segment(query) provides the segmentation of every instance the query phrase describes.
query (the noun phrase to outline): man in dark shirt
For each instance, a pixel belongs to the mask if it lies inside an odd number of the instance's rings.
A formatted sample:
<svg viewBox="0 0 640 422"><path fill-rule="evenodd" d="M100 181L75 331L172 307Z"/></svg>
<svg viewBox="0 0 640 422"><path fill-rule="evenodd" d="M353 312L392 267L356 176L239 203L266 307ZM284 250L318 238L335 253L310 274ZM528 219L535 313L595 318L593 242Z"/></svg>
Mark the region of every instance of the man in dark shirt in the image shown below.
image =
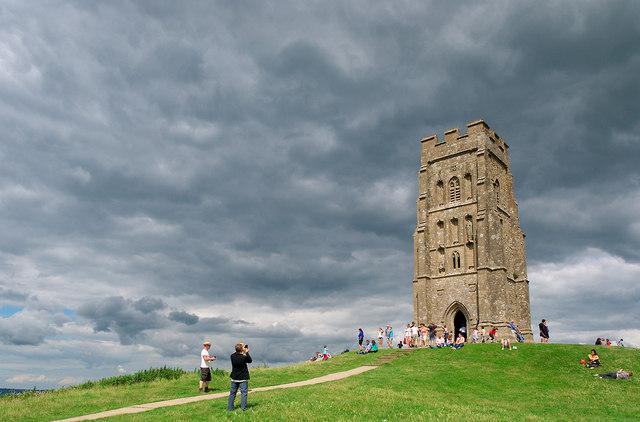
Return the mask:
<svg viewBox="0 0 640 422"><path fill-rule="evenodd" d="M253 362L249 352L249 347L242 343L238 343L235 347L236 353L232 354L230 357L232 365L232 370L230 375L231 383L230 393L228 403L228 411L233 411L236 394L238 389L240 389L241 395L241 409L246 412L247 408L248 381L250 378L249 372L247 364Z"/></svg>

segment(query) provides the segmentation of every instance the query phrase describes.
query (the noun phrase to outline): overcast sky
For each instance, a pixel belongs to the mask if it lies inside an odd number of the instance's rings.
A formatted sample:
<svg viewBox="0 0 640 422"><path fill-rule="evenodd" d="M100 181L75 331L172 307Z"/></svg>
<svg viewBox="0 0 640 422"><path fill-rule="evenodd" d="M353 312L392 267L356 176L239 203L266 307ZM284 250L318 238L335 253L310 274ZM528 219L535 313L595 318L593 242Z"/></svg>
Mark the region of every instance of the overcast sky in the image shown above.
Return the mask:
<svg viewBox="0 0 640 422"><path fill-rule="evenodd" d="M521 224L526 236L533 324L548 319L552 342L593 342L596 337L624 338L629 345L640 346L640 77L640 1L461 2L421 1L218 2L135 1L4 1L0 3L0 374L0 387L53 388L163 365L196 369L203 340L210 340L223 368L237 340L251 344L255 361L275 365L306 360L325 343L334 353L353 347L358 326L370 336L378 326L404 324L412 319L412 235L415 225L420 139L482 119L508 143Z"/></svg>

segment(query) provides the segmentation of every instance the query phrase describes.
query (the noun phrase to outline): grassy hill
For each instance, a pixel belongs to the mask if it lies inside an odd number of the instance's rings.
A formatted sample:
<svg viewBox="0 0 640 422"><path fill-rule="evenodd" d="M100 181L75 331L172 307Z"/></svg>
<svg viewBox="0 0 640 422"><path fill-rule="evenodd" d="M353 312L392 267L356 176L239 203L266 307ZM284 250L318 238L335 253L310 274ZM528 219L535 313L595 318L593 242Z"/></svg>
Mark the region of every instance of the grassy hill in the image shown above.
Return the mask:
<svg viewBox="0 0 640 422"><path fill-rule="evenodd" d="M498 420L638 420L640 414L640 349L597 347L604 366L601 370L590 370L579 364L580 359L586 357L592 346L526 344L513 351L501 351L497 344L466 345L462 350L418 350L399 356L394 360L357 376L330 383L284 390L249 393L249 412L226 413L226 398L155 410L143 413L110 418L109 421L184 421L220 419L265 420L317 420L321 421L348 420L386 421L448 419L479 421ZM188 374L178 379L115 387L98 385L88 389L73 388L37 394L0 399L0 418L4 421L48 421L153 401L196 395L198 378L195 374ZM378 354L359 356L352 352L321 363L312 362L281 368L252 368L250 388L298 381L373 363L391 351L382 350ZM638 373L629 380L600 380L590 375L600 372L614 372L621 367ZM212 385L215 392L228 390L228 377L221 375L214 378Z"/></svg>

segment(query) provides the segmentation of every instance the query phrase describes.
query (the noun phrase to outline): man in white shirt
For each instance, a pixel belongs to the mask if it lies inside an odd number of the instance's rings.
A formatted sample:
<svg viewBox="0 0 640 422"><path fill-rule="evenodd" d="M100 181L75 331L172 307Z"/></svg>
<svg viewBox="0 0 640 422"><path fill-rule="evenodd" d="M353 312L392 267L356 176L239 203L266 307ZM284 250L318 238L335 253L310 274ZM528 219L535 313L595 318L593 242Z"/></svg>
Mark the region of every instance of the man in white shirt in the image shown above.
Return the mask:
<svg viewBox="0 0 640 422"><path fill-rule="evenodd" d="M416 324L414 323L412 323L411 328L411 332L412 342L411 346L414 347L418 347L419 330Z"/></svg>
<svg viewBox="0 0 640 422"><path fill-rule="evenodd" d="M201 371L201 378L199 384L199 392L201 393L209 391L209 383L211 380L211 375L210 366L209 362L216 360L216 356L210 357L209 352L211 345L210 341L205 341L203 350L201 352L201 363L200 367ZM203 392L203 384L205 384L205 388Z"/></svg>

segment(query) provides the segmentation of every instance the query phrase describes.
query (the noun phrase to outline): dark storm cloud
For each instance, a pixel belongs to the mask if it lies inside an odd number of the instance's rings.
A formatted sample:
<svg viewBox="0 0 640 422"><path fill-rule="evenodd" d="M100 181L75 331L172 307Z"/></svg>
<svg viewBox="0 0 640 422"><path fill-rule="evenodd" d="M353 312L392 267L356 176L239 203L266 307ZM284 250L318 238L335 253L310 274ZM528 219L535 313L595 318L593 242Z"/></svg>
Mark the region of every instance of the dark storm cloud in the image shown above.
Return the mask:
<svg viewBox="0 0 640 422"><path fill-rule="evenodd" d="M166 303L160 299L151 297L145 297L138 300L133 303L133 307L144 314L147 314L151 312L161 310L167 307Z"/></svg>
<svg viewBox="0 0 640 422"><path fill-rule="evenodd" d="M96 112L108 125L84 113L50 124L66 138L28 161L48 164L43 170L63 212L43 219L46 201L37 195L16 207L14 216L42 222L33 234L92 235L88 243L116 258L121 252L161 257L163 263L142 279L170 295L178 278L186 279L184 294L211 288L222 299L245 292L304 302L318 290L341 289L346 292L372 278L365 269L350 268L361 275L345 274L343 265L364 242L372 248L366 253L405 248L412 229L418 138L482 116L512 144L517 199L524 201L559 178L566 187L588 182L605 187L621 170L603 168L604 161L621 163L637 154L637 142L615 149L605 139L634 130L637 55L631 47L638 41L638 29L627 19L617 23L616 16L633 16L633 4L616 4L604 16L595 8L578 11L570 4L539 8L510 5L492 17L488 5L448 6L433 3L390 11L376 6L366 13L353 5L319 12L344 36L345 51L322 36L329 32L301 14L289 35L280 39L265 37L278 29L251 25L252 19L240 19L240 11L226 5L214 5L220 28L235 28L226 34L203 23L191 9L173 9L167 14L149 6L126 7L128 18L122 22L100 21L100 28L119 29L114 40L93 34L79 48L81 60L95 59L92 65L76 69L46 55L37 44L31 51L50 87L69 88L72 109L87 102L86 84L91 80L93 92L101 92ZM386 209L383 197L367 202L378 182L406 186L409 193L395 209ZM115 230L119 221L143 222L145 217L170 230L140 233ZM627 120L605 121L610 127L596 127L583 111L605 108ZM210 127L209 135L197 142L192 129L175 138L170 129L186 122L188 127ZM525 232L553 233L522 210ZM98 10L90 6L78 12L76 25L88 28ZM220 52L220 40L241 48L241 59ZM553 257L534 243L529 249L533 260ZM147 272L146 263L129 262L122 271ZM63 145L78 146L89 141L93 150L75 148L60 155ZM111 18L118 12L104 3L100 13ZM32 143L44 145L45 133L37 133ZM570 246L557 235L552 243L560 248ZM601 170L585 173L579 169L592 165ZM373 280L371 291L387 289ZM171 31L189 28L179 39ZM230 279L240 284L240 291L231 289ZM329 265L318 265L319 258L329 259ZM307 36L295 31L308 26ZM69 43L58 35L52 42ZM566 102L577 104L565 112ZM626 88L626 96L614 84Z"/></svg>
<svg viewBox="0 0 640 422"><path fill-rule="evenodd" d="M7 289L0 287L0 298L7 301L11 301L22 302L26 301L29 296L28 294L11 289Z"/></svg>
<svg viewBox="0 0 640 422"><path fill-rule="evenodd" d="M77 310L77 315L88 319L93 322L95 332L106 332L113 331L117 333L121 343L125 345L130 344L139 337L143 336L143 332L146 330L163 328L167 325L162 316L155 312L158 308L150 309L143 307L143 311L137 309L141 301L135 301L121 297L109 297L102 300L82 305Z"/></svg>
<svg viewBox="0 0 640 422"><path fill-rule="evenodd" d="M180 322L187 325L192 325L197 323L200 318L196 315L192 314L182 311L174 311L169 314L169 319L173 321Z"/></svg>

